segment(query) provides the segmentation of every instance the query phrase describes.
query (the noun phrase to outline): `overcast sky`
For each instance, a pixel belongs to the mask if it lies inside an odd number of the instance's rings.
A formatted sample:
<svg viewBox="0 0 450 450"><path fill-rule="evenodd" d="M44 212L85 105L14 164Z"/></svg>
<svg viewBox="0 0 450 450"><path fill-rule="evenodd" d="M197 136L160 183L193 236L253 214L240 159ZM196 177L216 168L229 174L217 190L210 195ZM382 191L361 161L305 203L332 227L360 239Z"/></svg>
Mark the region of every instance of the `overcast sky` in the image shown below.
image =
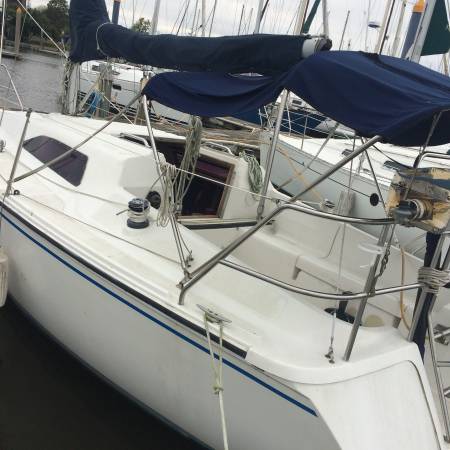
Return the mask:
<svg viewBox="0 0 450 450"><path fill-rule="evenodd" d="M347 13L350 10L349 22L344 41L346 47L350 39L352 48L359 49L364 47L367 22L368 0L328 0L330 31L336 49L339 45ZM237 34L243 5L245 5L243 24L241 26L241 31L253 32L255 24L258 0L218 0L218 4L213 29L213 33L217 35ZM283 33L292 32L300 0L270 0L262 30L264 32ZM192 27L195 5L199 10L202 0L161 0L160 18L158 28L160 32L171 32L174 28L174 23L179 24L187 2L189 2L189 9L184 23L190 31ZM122 11L120 19L123 25L131 25L134 6L135 20L139 17L152 18L154 0L122 0ZM370 20L381 22L386 5L386 0L371 0ZM317 16L311 29L311 33L320 33L322 29L322 15L320 7ZM368 33L368 41L372 48L376 41L377 31L369 28ZM214 4L214 0L206 0L207 17ZM110 8L112 0L106 4ZM412 5L414 1L407 1Z"/></svg>

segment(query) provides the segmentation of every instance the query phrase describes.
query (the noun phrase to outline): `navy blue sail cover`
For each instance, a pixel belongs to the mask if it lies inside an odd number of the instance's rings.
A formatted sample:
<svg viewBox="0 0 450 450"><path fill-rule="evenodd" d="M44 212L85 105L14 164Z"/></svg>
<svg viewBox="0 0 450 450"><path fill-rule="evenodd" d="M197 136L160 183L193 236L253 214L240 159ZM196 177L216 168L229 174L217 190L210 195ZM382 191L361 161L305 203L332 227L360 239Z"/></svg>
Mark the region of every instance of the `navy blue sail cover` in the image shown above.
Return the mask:
<svg viewBox="0 0 450 450"><path fill-rule="evenodd" d="M153 77L144 88L143 94L171 108L190 114L207 117L236 116L249 111L255 111L261 107L276 100L283 89L287 76L286 74L276 77L263 76L233 75L227 74L198 72L194 73L186 72L166 72Z"/></svg>
<svg viewBox="0 0 450 450"><path fill-rule="evenodd" d="M274 74L286 71L302 59L304 42L310 40L310 36L267 35L228 36L208 38L188 36L162 35L152 35L136 32L121 26L110 23L104 0L71 0L69 12L71 36L71 45L70 60L74 62L82 62L94 59L103 59L109 57L122 58L129 62L167 69L197 71L211 71L229 73L249 73ZM327 50L332 46L329 40L323 39L317 41L315 50Z"/></svg>
<svg viewBox="0 0 450 450"><path fill-rule="evenodd" d="M319 52L294 66L291 70L276 76L234 76L217 73L164 73L156 76L149 81L143 91L148 97L177 110L206 117L236 115L256 109L276 100L281 91L285 88L293 92L323 114L355 130L363 137L382 136L384 141L403 146L419 146L425 143L436 115L442 113L430 140L430 145L438 145L450 142L450 78L412 62L391 57L350 51Z"/></svg>

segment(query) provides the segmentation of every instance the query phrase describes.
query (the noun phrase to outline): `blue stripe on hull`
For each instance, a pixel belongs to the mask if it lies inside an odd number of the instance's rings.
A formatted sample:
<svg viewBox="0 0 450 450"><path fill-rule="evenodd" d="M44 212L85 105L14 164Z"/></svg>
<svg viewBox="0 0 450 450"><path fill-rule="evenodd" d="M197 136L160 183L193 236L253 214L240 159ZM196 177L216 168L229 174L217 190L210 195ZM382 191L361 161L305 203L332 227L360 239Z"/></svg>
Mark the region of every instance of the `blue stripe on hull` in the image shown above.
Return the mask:
<svg viewBox="0 0 450 450"><path fill-rule="evenodd" d="M81 271L49 249L4 215L2 216L9 224L43 250L71 270L113 298L132 309L139 314L175 335L187 343L195 347L205 353L209 354L209 350L197 342L153 316L139 308ZM312 408L305 405L265 382L228 360L224 358L223 363L237 372L301 409L310 414L317 417L317 413ZM216 359L219 357L215 354Z"/></svg>

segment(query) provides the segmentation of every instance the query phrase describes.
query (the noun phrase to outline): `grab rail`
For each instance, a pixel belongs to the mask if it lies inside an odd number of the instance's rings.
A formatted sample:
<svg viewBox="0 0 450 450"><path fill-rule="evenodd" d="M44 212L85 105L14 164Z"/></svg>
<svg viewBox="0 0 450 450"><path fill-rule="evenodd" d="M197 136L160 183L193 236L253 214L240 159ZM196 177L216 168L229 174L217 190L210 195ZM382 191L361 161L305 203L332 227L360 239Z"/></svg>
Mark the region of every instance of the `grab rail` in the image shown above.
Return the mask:
<svg viewBox="0 0 450 450"><path fill-rule="evenodd" d="M414 167L418 167L418 166L423 160L428 159L439 159L450 160L450 155L445 153L441 153L432 151L426 151L417 156L414 162Z"/></svg>
<svg viewBox="0 0 450 450"><path fill-rule="evenodd" d="M366 225L389 225L394 224L394 219L388 218L375 219L367 218L358 218L338 215L321 211L291 203L287 203L279 206L249 230L207 261L200 266L183 279L178 285L181 289L179 300L180 305L184 305L184 298L188 289L197 282L211 270L220 262L229 255L260 229L282 212L286 210L291 210L304 213L310 215L344 223Z"/></svg>
<svg viewBox="0 0 450 450"><path fill-rule="evenodd" d="M338 301L359 301L376 296L383 295L422 288L424 284L418 283L410 284L401 286L397 286L380 289L369 293L363 292L352 294L333 294L306 289L295 286L289 284L260 273L254 270L226 260L221 260L220 264L236 270L258 279L268 282L268 283L292 292L316 298Z"/></svg>

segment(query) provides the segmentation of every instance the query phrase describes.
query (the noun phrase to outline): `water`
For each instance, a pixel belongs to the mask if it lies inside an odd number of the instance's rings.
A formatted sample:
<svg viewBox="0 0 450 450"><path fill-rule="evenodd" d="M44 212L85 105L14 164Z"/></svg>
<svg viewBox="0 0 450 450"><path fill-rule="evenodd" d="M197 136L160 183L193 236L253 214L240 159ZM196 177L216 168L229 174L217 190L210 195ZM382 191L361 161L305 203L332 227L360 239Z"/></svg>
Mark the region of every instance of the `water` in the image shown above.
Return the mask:
<svg viewBox="0 0 450 450"><path fill-rule="evenodd" d="M3 57L2 62L9 70L23 103L24 107L31 108L36 111L51 112L61 111L59 100L62 89L63 71L63 58L30 52L23 53L20 60ZM9 79L4 68L0 69L0 95L5 96L7 88L9 84ZM9 100L15 100L14 94L10 90Z"/></svg>
<svg viewBox="0 0 450 450"><path fill-rule="evenodd" d="M0 450L108 450L181 449L192 450L199 449L198 445L187 439L141 409L90 372L76 360L51 340L15 306L9 299L6 306L0 310ZM13 78L26 106L41 111L59 111L59 98L63 70L60 58L28 53L21 61L3 58L3 63L11 70ZM3 70L0 81L3 86L7 79Z"/></svg>

